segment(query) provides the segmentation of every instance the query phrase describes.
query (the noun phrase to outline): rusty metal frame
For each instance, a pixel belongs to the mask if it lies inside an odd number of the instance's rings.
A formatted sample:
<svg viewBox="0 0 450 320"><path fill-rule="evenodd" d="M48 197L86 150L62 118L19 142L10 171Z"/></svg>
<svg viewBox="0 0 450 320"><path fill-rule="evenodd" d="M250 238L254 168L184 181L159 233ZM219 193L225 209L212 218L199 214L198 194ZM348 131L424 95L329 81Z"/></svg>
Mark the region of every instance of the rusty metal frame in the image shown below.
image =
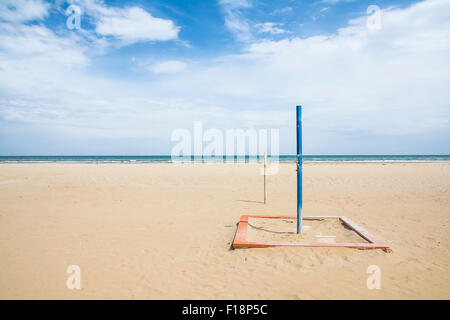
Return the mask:
<svg viewBox="0 0 450 320"><path fill-rule="evenodd" d="M276 242L253 241L251 242L246 240L249 217L250 218L288 219L296 219L296 217L290 216L274 216L252 215L242 215L237 226L237 230L232 244L232 248L257 248L282 246L299 247L342 247L362 249L388 249L389 246L362 228L345 216L311 216L303 217L303 220L334 219L338 219L346 226L354 231L369 243L336 243L302 242L282 242L274 241Z"/></svg>

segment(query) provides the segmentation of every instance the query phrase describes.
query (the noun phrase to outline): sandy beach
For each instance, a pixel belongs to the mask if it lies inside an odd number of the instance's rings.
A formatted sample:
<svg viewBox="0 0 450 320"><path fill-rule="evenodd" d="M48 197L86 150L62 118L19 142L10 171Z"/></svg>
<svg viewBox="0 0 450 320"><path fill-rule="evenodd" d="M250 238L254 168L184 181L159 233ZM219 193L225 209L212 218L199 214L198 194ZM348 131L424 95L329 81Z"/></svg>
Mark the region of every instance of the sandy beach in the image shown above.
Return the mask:
<svg viewBox="0 0 450 320"><path fill-rule="evenodd" d="M229 250L239 217L244 214L296 215L296 183L295 164L280 164L280 173L268 177L268 204L263 203L263 178L259 174L260 164L88 164L46 163L40 164L0 164L0 299L450 299L450 163L304 163L304 214L309 216L332 215L345 215L391 246L391 252L342 248L277 248ZM380 266L383 284L380 290L368 290L366 268L371 265ZM68 265L78 265L81 270L81 290L69 290L66 286Z"/></svg>

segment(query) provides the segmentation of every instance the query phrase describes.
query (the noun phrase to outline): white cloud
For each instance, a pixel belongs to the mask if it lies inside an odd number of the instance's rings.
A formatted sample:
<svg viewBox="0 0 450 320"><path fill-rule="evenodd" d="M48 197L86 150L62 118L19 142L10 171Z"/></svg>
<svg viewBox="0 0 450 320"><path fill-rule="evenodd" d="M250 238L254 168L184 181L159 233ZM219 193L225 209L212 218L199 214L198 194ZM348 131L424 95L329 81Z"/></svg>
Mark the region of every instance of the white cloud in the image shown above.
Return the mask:
<svg viewBox="0 0 450 320"><path fill-rule="evenodd" d="M88 60L84 53L87 49L77 44L76 37L60 37L56 35L49 29L41 25L26 25L22 24L16 25L12 25L4 23L0 23L0 52L8 59L19 61L24 58L30 59L37 58L43 58L69 66L76 65L86 65Z"/></svg>
<svg viewBox="0 0 450 320"><path fill-rule="evenodd" d="M12 22L22 22L32 20L41 20L48 15L49 4L40 0L2 0L0 3L0 20Z"/></svg>
<svg viewBox="0 0 450 320"><path fill-rule="evenodd" d="M319 2L324 3L335 4L343 2L353 2L357 0L322 0Z"/></svg>
<svg viewBox="0 0 450 320"><path fill-rule="evenodd" d="M287 31L279 27L283 25L284 24L280 23L267 22L265 23L256 24L255 27L257 28L259 33L282 34L287 32Z"/></svg>
<svg viewBox="0 0 450 320"><path fill-rule="evenodd" d="M80 7L82 11L92 19L92 22L95 26L95 35L85 30L84 31L88 40L96 42L102 42L105 46L112 42L119 45L127 45L138 42L153 41L161 41L178 40L178 35L180 28L172 20L155 17L145 10L137 6L123 8L105 5L102 0L73 0L69 2Z"/></svg>
<svg viewBox="0 0 450 320"><path fill-rule="evenodd" d="M266 33L271 35L289 33L286 29L279 28L284 24L272 22L256 23L246 18L246 17L243 11L252 7L252 2L245 0L219 0L219 2L225 15L225 26L230 32L234 34L237 40L247 43L257 41L256 33ZM292 10L292 8L286 7L280 11L285 12Z"/></svg>
<svg viewBox="0 0 450 320"><path fill-rule="evenodd" d="M120 39L134 41L148 41L153 40L160 41L173 40L178 38L179 27L175 26L172 21L153 17L153 16L144 10L138 7L133 7L113 11L109 14L101 16L96 26L96 31L98 34L116 37Z"/></svg>
<svg viewBox="0 0 450 320"><path fill-rule="evenodd" d="M450 83L450 64L448 57L450 46L450 22L446 14L450 8L450 1L444 0L422 2L403 10L398 9L382 13L382 29L375 32L366 28L366 17L352 21L348 27L342 28L336 35L288 39L277 41L263 41L249 45L246 59L244 63L257 64L262 72L243 70L243 74L252 76L238 78L243 82L258 82L260 87L265 88L266 95L272 93L281 104L303 103L315 113L322 109L323 114L316 118L324 121L315 123L318 128L339 131L345 128L354 132L360 131L375 135L392 134L396 135L415 134L445 129L449 124L450 95L442 91L444 83ZM330 119L332 113L335 119Z"/></svg>
<svg viewBox="0 0 450 320"><path fill-rule="evenodd" d="M252 40L251 27L250 23L247 20L242 13L242 10L250 8L252 5L250 1L244 0L219 0L219 4L220 4L225 14L225 26L236 36L238 40L243 41L248 41Z"/></svg>
<svg viewBox="0 0 450 320"><path fill-rule="evenodd" d="M167 61L161 62L148 66L147 69L156 74L171 73L176 73L181 71L185 69L187 65L183 62L174 60L169 60L171 61Z"/></svg>
<svg viewBox="0 0 450 320"><path fill-rule="evenodd" d="M291 7L284 7L280 9L278 8L276 9L270 14L274 15L281 14L285 14L289 12L292 12L293 10L293 8Z"/></svg>
<svg viewBox="0 0 450 320"><path fill-rule="evenodd" d="M247 0L219 0L220 5L221 5L229 9L235 9L246 8L250 8L252 4L251 5L251 1Z"/></svg>

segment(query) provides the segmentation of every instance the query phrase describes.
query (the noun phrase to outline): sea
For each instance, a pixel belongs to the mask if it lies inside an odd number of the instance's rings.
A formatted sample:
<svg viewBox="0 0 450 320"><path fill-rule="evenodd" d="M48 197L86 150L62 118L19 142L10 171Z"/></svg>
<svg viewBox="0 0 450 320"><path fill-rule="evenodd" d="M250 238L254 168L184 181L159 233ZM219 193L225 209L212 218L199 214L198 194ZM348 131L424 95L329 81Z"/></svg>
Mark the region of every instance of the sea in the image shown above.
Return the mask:
<svg viewBox="0 0 450 320"><path fill-rule="evenodd" d="M75 156L66 155L62 156L0 156L0 163L240 163L263 162L263 156L201 156L175 157L173 158L169 155L150 155L146 156L138 155L91 155ZM303 155L303 162L450 162L450 155ZM268 162L278 161L282 163L296 162L297 155L281 155L276 157L268 155Z"/></svg>

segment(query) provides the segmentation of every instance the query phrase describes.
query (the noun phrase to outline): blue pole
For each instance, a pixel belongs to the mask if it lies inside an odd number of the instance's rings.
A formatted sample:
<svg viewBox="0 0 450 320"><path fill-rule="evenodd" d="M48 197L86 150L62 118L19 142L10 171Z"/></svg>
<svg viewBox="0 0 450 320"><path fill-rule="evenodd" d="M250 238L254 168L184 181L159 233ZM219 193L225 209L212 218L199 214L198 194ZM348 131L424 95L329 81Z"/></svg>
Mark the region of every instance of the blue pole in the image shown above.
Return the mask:
<svg viewBox="0 0 450 320"><path fill-rule="evenodd" d="M302 126L301 111L302 107L300 105L296 107L296 116L297 138L297 232L299 235L302 231Z"/></svg>

